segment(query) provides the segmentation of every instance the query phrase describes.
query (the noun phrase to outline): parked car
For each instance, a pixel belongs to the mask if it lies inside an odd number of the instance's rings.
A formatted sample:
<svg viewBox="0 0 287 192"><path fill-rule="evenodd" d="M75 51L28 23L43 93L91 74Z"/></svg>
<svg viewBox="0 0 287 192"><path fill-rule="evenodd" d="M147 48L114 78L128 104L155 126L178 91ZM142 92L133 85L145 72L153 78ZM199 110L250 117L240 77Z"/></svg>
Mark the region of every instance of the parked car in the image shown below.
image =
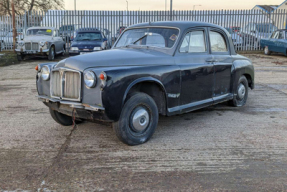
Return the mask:
<svg viewBox="0 0 287 192"><path fill-rule="evenodd" d="M230 29L234 32L239 32L241 29L241 27L237 26L231 26Z"/></svg>
<svg viewBox="0 0 287 192"><path fill-rule="evenodd" d="M63 39L64 37L65 42L70 42L72 38L73 39L74 38L76 30L78 29L78 25L74 24L76 25L62 25L59 29L59 34Z"/></svg>
<svg viewBox="0 0 287 192"><path fill-rule="evenodd" d="M244 45L246 45L248 44L253 47L259 47L260 41L260 39L264 38L268 38L273 32L273 31L277 30L277 27L270 23L249 23L249 24L242 28L241 33Z"/></svg>
<svg viewBox="0 0 287 192"><path fill-rule="evenodd" d="M242 44L242 37L238 34L239 33L234 31L230 28L225 28L229 33L230 34L234 45L237 46L241 46Z"/></svg>
<svg viewBox="0 0 287 192"><path fill-rule="evenodd" d="M153 22L134 25L128 28L119 38L111 50L82 55L68 58L57 63L46 63L38 65L37 86L39 100L49 107L52 118L61 125L68 126L73 124L73 118L78 121L85 120L111 122L118 138L123 142L129 145L141 144L149 140L157 127L159 115L168 116L185 113L219 103L228 101L230 105L237 107L245 105L248 97L249 88L254 89L254 69L251 61L247 58L239 55L235 52L232 40L224 28L217 25L199 22Z"/></svg>
<svg viewBox="0 0 287 192"><path fill-rule="evenodd" d="M2 49L13 49L13 32L11 31L9 32L8 33L7 31L6 36L2 37L0 37L0 41L2 42ZM16 44L17 42L21 37L21 34L17 32L16 40Z"/></svg>
<svg viewBox="0 0 287 192"><path fill-rule="evenodd" d="M60 38L59 33L57 29L52 27L32 27L27 29L26 33L23 40L19 41L18 40L17 47L15 50L17 53L17 57L20 62L26 55L43 56L47 56L49 60L54 60L56 54L64 54L65 52L65 43L61 37Z"/></svg>
<svg viewBox="0 0 287 192"><path fill-rule="evenodd" d="M96 29L81 29L77 31L77 35L76 36L72 42L69 52L69 55L72 56L82 54L90 53L96 51L106 50L106 49L110 48L108 45L107 39L104 34L100 31Z"/></svg>
<svg viewBox="0 0 287 192"><path fill-rule="evenodd" d="M287 43L286 34L287 30L285 29L281 29L283 30L278 30L274 32L273 33L270 37L271 38L261 39L261 47L264 48L264 52L266 55L270 55L272 52L276 52L285 54L287 57Z"/></svg>

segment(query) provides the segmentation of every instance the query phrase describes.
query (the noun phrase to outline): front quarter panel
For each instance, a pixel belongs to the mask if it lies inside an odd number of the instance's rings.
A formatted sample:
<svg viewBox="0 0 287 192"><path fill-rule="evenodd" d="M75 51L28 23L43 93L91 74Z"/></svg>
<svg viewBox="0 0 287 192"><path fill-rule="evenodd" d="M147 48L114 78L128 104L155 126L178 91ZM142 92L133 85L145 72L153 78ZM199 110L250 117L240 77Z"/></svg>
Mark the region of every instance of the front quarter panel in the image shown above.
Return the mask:
<svg viewBox="0 0 287 192"><path fill-rule="evenodd" d="M174 65L168 66L151 66L147 67L143 66L137 67L127 67L115 68L111 70L105 71L108 77L107 83L102 92L102 99L104 107L106 111L107 116L111 119L115 121L119 119L123 105L123 102L127 93L132 86L133 85L144 81L153 82L160 86L162 86L165 91L166 101L166 106L169 108L173 107L178 106L179 102L179 98L168 97L168 95L175 95L180 93L180 72L178 66Z"/></svg>

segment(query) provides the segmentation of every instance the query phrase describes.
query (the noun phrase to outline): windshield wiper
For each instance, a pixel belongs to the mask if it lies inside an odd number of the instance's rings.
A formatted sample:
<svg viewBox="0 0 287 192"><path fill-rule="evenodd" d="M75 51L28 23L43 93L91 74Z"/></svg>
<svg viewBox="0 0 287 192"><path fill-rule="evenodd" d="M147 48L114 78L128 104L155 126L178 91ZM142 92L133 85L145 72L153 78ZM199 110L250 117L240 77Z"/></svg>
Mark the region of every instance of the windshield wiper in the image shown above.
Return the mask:
<svg viewBox="0 0 287 192"><path fill-rule="evenodd" d="M146 34L138 39L132 43L130 44L136 44L136 43L149 35L147 32Z"/></svg>

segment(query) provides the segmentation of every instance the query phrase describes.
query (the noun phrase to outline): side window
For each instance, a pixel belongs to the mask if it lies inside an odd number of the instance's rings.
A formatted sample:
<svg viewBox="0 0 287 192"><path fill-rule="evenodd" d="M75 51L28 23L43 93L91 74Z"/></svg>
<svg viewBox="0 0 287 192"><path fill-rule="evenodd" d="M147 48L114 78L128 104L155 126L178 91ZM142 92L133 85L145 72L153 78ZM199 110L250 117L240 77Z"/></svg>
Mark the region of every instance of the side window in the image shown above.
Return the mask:
<svg viewBox="0 0 287 192"><path fill-rule="evenodd" d="M281 32L280 30L278 39L284 39L284 34L282 30Z"/></svg>
<svg viewBox="0 0 287 192"><path fill-rule="evenodd" d="M270 38L274 38L276 33L276 31L274 31L270 37Z"/></svg>
<svg viewBox="0 0 287 192"><path fill-rule="evenodd" d="M211 51L214 52L226 52L228 51L225 39L223 35L217 32L211 31L210 32L210 37Z"/></svg>
<svg viewBox="0 0 287 192"><path fill-rule="evenodd" d="M276 39L278 39L279 35L279 31L276 31L276 32L273 38Z"/></svg>
<svg viewBox="0 0 287 192"><path fill-rule="evenodd" d="M206 52L206 43L205 38L204 31L194 31L187 33L183 40L183 41L180 48L180 52L193 53L202 53Z"/></svg>

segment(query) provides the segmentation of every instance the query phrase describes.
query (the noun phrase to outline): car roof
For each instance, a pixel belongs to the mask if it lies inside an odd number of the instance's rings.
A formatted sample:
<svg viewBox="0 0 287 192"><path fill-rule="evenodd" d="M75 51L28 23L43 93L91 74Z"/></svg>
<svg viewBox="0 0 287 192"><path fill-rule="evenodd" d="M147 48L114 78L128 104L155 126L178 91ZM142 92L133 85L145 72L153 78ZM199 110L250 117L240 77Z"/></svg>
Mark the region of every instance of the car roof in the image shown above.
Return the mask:
<svg viewBox="0 0 287 192"><path fill-rule="evenodd" d="M55 30L57 28L53 27L42 27L38 26L40 27L30 27L26 30L33 29L48 29Z"/></svg>
<svg viewBox="0 0 287 192"><path fill-rule="evenodd" d="M211 27L222 28L221 26L205 22L201 22L183 21L163 21L159 22L154 22L146 23L136 24L129 27L129 28L140 27L156 26L163 27L175 27L180 29L183 30L187 28L194 27Z"/></svg>
<svg viewBox="0 0 287 192"><path fill-rule="evenodd" d="M78 32L102 32L98 29L92 28L81 28L76 31Z"/></svg>

